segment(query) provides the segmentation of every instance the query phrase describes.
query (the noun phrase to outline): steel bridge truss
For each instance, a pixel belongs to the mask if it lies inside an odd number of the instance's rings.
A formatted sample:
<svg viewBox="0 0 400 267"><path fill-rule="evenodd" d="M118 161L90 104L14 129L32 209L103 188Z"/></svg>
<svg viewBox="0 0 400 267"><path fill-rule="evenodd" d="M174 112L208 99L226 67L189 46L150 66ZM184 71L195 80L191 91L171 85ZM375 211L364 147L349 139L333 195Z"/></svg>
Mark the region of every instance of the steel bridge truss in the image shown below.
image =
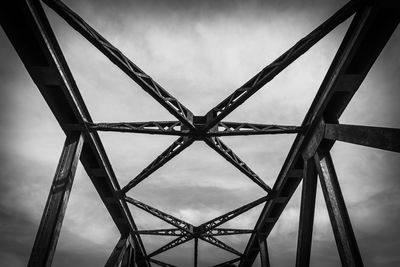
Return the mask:
<svg viewBox="0 0 400 267"><path fill-rule="evenodd" d="M347 266L364 266L329 152L336 140L400 153L400 129L383 128L340 124L338 120L397 26L400 19L400 7L396 1L350 1L323 23L203 116L196 116L62 2L58 0L42 0L50 7L177 119L176 121L127 122L113 123L94 123L91 118L39 0L17 0L3 3L0 19L2 27L66 135L65 143L32 251L28 266L47 266L51 265L78 162L82 163L121 235L105 266L149 266L153 263L160 266L174 266L152 258L156 255L194 239L194 267L198 261L198 239L202 240L234 254L234 259L214 266L231 266L236 263L241 267L251 266L260 252L261 266L269 266L267 238L298 185L302 181L302 189L296 266L309 266L317 181L319 177L342 265ZM200 225L195 226L130 197L126 193L196 141L204 142L265 191L265 196ZM331 31L353 15L352 21L332 63L301 126L257 124L240 122L227 122L222 120ZM179 136L174 142L141 172L123 187L119 185L97 131L108 131ZM274 185L269 186L221 140L219 136L260 135L264 134L296 134L296 137ZM170 224L175 228L146 230L138 230L127 204L133 205ZM219 226L263 202L264 207L254 229L226 229ZM141 235L164 235L177 238L148 255L141 240ZM239 251L219 240L216 236L250 234L250 238L244 251Z"/></svg>

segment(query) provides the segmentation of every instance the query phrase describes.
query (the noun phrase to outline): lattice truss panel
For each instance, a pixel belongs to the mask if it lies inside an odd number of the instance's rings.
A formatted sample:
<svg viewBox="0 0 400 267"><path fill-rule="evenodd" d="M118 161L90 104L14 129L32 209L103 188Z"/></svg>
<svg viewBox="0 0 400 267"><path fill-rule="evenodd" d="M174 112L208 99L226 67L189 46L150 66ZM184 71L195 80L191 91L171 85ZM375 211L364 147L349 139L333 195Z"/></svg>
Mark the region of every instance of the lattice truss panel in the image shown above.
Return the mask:
<svg viewBox="0 0 400 267"><path fill-rule="evenodd" d="M303 179L296 266L309 266L317 180L319 176L341 261L344 266L363 266L362 261L329 152L336 140L392 151L400 152L400 129L338 124L340 117L398 24L400 15L399 4L394 1L350 1L323 23L204 115L196 116L186 107L123 54L60 0L45 0L41 1L51 8L175 117L176 121L127 122L113 123L94 123L91 118L40 3L38 0L15 0L7 2L1 10L1 24L33 80L47 102L67 137L29 262L29 266L51 266L77 163L79 158L121 234L120 238L105 266L148 266L152 263L161 266L174 266L152 258L157 255L191 240L195 240L193 265L197 267L198 247L199 239L234 254L232 260L215 266L251 266L260 252L262 266L269 266L268 252L266 240L298 185ZM265 191L265 196L250 203L197 226L191 224L130 197L126 193L191 145L195 140L204 142ZM222 121L227 116L327 34L352 15L352 21L332 63L309 110L300 126L258 124ZM179 138L125 186L120 187L98 135L98 131L126 132L148 134L174 135ZM260 135L266 134L297 134L294 142L274 184L268 185L230 148L220 140L219 136ZM174 228L146 230L138 230L128 208L129 203L169 223ZM218 227L224 223L260 204L264 206L254 229L229 229ZM149 253L145 250L140 235L157 235L176 236L174 240ZM219 240L218 235L252 234L244 251L239 251Z"/></svg>

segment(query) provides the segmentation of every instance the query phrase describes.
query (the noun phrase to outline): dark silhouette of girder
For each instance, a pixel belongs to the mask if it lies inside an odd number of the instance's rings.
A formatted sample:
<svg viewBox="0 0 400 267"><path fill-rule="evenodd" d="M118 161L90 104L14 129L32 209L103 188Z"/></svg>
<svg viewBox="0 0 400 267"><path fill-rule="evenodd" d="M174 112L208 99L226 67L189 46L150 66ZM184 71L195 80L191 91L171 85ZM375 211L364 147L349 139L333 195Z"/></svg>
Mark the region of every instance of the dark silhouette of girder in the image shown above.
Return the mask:
<svg viewBox="0 0 400 267"><path fill-rule="evenodd" d="M198 239L240 256L215 266L233 266L238 262L241 267L251 266L259 253L262 266L269 266L267 238L298 185L303 180L297 248L296 266L309 266L317 179L319 177L341 261L343 266L364 266L329 152L336 140L400 153L400 129L339 124L339 119L400 21L400 4L391 0L352 0L323 23L203 116L196 116L62 2L58 0L42 0L124 72L179 121L168 121L97 123L93 122L78 89L39 0L17 0L5 2L0 10L0 23L6 34L66 135L66 140L38 231L28 266L50 266L52 261L79 158L122 236L104 266L148 266L152 263L162 266L174 266L152 258L159 254L194 239L194 267L198 264ZM263 197L195 227L182 220L127 196L127 192L196 141L203 141L268 193ZM327 34L352 15L352 21L333 61L305 118L300 126L271 125L240 122L226 122L222 120ZM106 131L179 136L177 140L123 188L119 185L99 137L97 131ZM267 185L227 146L217 137L241 135L258 135L263 134L297 134L289 153L272 188ZM176 228L148 230L138 230L126 203L132 204L169 223ZM265 202L264 208L253 230L218 228L222 224ZM177 236L174 240L148 255L141 241L141 235L162 235ZM238 251L214 236L250 233L250 238L244 251Z"/></svg>

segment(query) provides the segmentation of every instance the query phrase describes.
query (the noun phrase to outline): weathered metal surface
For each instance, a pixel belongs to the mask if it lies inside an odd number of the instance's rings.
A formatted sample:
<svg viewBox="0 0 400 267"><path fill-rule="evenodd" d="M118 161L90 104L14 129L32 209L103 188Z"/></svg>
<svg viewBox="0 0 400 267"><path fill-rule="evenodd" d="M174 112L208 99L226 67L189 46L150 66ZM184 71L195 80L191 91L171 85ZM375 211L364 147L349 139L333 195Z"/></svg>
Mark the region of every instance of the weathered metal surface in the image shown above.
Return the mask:
<svg viewBox="0 0 400 267"><path fill-rule="evenodd" d="M298 236L297 248L296 263L296 267L309 266L310 262L310 258L312 239L314 216L315 207L315 203L317 184L317 172L313 158L304 162L304 174L303 178L302 191L300 213Z"/></svg>
<svg viewBox="0 0 400 267"><path fill-rule="evenodd" d="M349 125L339 124L326 124L324 138L334 140L346 142L359 145L397 152L400 152L400 129L378 127L364 126Z"/></svg>
<svg viewBox="0 0 400 267"><path fill-rule="evenodd" d="M129 246L129 244L128 237L122 237L122 235L112 252L105 265L105 267L118 267L121 262Z"/></svg>
<svg viewBox="0 0 400 267"><path fill-rule="evenodd" d="M319 176L322 189L331 223L337 246L342 265L343 266L350 266L359 267L363 266L362 260L357 243L346 207L341 191L331 157L329 152L322 151L318 151L314 157Z"/></svg>
<svg viewBox="0 0 400 267"><path fill-rule="evenodd" d="M38 266L51 266L61 228L65 214L77 166L82 149L83 142L84 142L82 134L78 132L79 133L71 133L67 136L58 165L42 217L28 264L29 267Z"/></svg>

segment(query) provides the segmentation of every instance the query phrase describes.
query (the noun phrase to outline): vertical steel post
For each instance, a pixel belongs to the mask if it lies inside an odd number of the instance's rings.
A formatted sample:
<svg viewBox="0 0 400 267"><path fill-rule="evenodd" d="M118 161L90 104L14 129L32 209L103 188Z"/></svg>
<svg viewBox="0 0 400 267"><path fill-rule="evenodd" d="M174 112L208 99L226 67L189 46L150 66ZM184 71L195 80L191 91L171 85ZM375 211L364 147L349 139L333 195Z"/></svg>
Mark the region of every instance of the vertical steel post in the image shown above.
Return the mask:
<svg viewBox="0 0 400 267"><path fill-rule="evenodd" d="M263 267L270 267L269 257L268 253L268 249L266 236L262 235L261 234L258 238L259 244L260 253L261 265Z"/></svg>
<svg viewBox="0 0 400 267"><path fill-rule="evenodd" d="M198 237L194 238L194 267L197 267L198 265L198 238L196 238Z"/></svg>
<svg viewBox="0 0 400 267"><path fill-rule="evenodd" d="M28 264L29 267L50 266L52 262L65 213L76 170L83 144L83 137L81 133L76 132L72 133L69 133L66 139L59 162L50 191L43 214L36 237Z"/></svg>
<svg viewBox="0 0 400 267"><path fill-rule="evenodd" d="M300 212L299 228L298 235L297 251L296 262L296 267L300 267L309 266L310 261L310 257L312 238L313 224L314 218L315 204L317 181L317 173L315 165L313 159L309 159L304 161L302 192Z"/></svg>
<svg viewBox="0 0 400 267"><path fill-rule="evenodd" d="M337 177L329 151L322 151L318 150L314 157L320 180L321 185L328 211L337 246L341 260L342 266L355 266L359 267L363 265L362 259L358 247L357 243L346 207L341 191Z"/></svg>

